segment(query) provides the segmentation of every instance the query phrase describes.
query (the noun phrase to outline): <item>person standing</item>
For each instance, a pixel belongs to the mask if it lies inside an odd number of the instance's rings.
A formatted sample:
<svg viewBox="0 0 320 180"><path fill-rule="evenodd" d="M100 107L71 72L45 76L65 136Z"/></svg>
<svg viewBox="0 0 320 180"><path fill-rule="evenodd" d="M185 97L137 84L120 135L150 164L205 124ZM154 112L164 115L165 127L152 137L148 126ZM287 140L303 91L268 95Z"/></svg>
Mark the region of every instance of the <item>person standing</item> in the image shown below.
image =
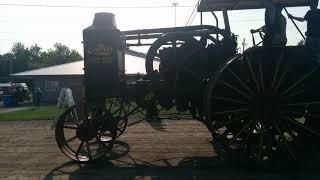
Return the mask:
<svg viewBox="0 0 320 180"><path fill-rule="evenodd" d="M34 106L38 108L40 106L40 102L42 94L40 88L36 88L36 89L33 94L33 102Z"/></svg>
<svg viewBox="0 0 320 180"><path fill-rule="evenodd" d="M265 35L263 39L263 45L266 46L285 46L287 42L286 31L286 26L287 24L286 19L282 14L283 7L279 4L275 4L270 0L260 0L261 3L266 7L265 14L265 25L263 29L265 33Z"/></svg>
<svg viewBox="0 0 320 180"><path fill-rule="evenodd" d="M302 22L306 21L307 23L307 30L306 34L305 47L310 50L312 57L312 59L316 61L319 65L320 63L320 10L318 9L317 8L318 4L318 0L308 0L309 6L310 6L310 10L306 13L304 17L296 17L288 13L288 17L296 20ZM313 127L315 129L320 129L320 123L319 119L314 118L310 117L307 116L305 122L309 127ZM311 106L310 107L307 111L314 112L312 111L318 112L318 109L314 109L316 108ZM310 136L306 136L306 141L310 141ZM312 92L311 95L319 93L320 92ZM318 83L315 83L314 86L318 86ZM313 90L318 89L316 88L312 88ZM315 141L317 140L316 138Z"/></svg>
<svg viewBox="0 0 320 180"><path fill-rule="evenodd" d="M288 14L288 17L296 20L302 22L307 21L307 28L306 37L305 46L310 49L312 53L316 56L318 61L320 61L320 10L318 9L317 8L318 4L318 0L308 0L309 6L310 6L310 10L306 13L304 17L296 17L290 14Z"/></svg>

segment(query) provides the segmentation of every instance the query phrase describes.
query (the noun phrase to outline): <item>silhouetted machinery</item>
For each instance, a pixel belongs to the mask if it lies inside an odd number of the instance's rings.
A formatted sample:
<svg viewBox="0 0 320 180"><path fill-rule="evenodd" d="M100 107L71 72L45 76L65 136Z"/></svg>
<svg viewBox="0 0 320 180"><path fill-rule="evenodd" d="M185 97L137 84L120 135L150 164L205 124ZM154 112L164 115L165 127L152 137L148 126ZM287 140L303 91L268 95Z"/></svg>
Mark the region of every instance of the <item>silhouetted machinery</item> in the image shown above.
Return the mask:
<svg viewBox="0 0 320 180"><path fill-rule="evenodd" d="M61 116L56 126L56 139L59 147L65 155L76 161L88 161L95 160L111 150L114 142L125 130L127 126L133 125L144 120L157 120L161 118L185 118L189 117L203 122L211 133L213 138L212 142L217 151L222 149L223 155L237 153L244 155L249 159L261 161L272 161L279 158L296 160L315 149L317 136L319 135L320 99L318 82L319 66L305 47L300 46L272 47L256 46L248 49L241 54L237 52L237 40L235 35L230 31L227 10L242 9L262 8L258 1L251 0L229 1L223 1L207 0L200 3L198 10L202 12L206 11L223 10L225 29L206 25L125 31L120 31L116 26L114 15L110 13L97 13L91 26L83 30L84 56L84 70L85 100L84 104L67 109ZM135 81L128 83L125 71L124 52L130 46L150 46L145 59L146 75L135 75ZM306 1L277 1L286 6L305 6ZM142 112L143 118L137 121L128 122L128 116ZM169 111L175 106L178 113L162 115L164 111Z"/></svg>

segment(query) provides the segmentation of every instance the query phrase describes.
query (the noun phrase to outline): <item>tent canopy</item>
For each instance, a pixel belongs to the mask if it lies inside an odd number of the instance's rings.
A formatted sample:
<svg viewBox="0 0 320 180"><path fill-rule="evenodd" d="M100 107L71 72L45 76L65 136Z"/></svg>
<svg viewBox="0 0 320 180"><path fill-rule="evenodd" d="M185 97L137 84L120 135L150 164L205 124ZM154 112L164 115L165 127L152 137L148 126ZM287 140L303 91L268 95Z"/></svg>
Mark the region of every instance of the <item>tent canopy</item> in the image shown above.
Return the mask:
<svg viewBox="0 0 320 180"><path fill-rule="evenodd" d="M201 0L200 4L198 7L198 11L201 12L212 11L233 10L257 9L261 8L265 8L261 2L263 0ZM287 7L308 6L308 4L307 0L271 0L275 3L279 3L284 6Z"/></svg>

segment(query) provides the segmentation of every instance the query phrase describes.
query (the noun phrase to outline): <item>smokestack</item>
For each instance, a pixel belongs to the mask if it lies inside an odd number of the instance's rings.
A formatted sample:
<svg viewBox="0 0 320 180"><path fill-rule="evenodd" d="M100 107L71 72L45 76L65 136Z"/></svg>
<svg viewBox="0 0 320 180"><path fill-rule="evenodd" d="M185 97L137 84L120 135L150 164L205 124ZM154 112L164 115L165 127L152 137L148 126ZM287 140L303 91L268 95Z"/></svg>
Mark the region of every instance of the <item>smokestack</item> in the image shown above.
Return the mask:
<svg viewBox="0 0 320 180"><path fill-rule="evenodd" d="M114 29L118 28L116 26L115 15L111 13L103 12L99 12L101 13L96 13L94 18L92 26L93 26L98 29Z"/></svg>

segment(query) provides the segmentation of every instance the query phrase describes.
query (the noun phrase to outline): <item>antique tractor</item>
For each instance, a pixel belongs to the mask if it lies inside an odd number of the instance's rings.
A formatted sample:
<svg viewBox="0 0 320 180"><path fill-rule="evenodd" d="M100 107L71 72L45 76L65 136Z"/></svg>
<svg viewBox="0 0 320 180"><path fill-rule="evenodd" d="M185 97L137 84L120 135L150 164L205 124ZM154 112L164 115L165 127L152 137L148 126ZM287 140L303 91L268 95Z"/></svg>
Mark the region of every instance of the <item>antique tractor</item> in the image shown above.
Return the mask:
<svg viewBox="0 0 320 180"><path fill-rule="evenodd" d="M221 3L213 1L200 2L198 10L202 11L223 10L225 29L204 25L183 27L122 31L116 28L114 15L110 13L96 13L92 26L83 30L84 46L84 67L85 103L68 109L60 116L56 128L56 139L59 147L65 155L74 160L85 162L95 160L111 150L114 142L125 130L128 125L132 125L145 120L156 120L161 117L161 112L175 107L180 112L187 112L194 119L203 122L212 134L214 147L228 153L238 153L244 155L249 159L261 161L270 161L279 157L296 160L317 146L316 139L320 134L319 124L320 110L320 103L319 86L317 82L319 75L319 66L307 49L301 46L273 47L256 46L248 49L241 54L237 52L236 36L230 31L227 10L237 9L262 8L261 4L247 0ZM124 51L131 46L144 46L150 46L145 59L146 75L135 75L135 81L129 82L125 73L124 60ZM129 116L139 112L144 114L144 119L128 123ZM287 6L301 6L307 3L303 1L292 1L292 3L282 2ZM147 43L141 42L148 39Z"/></svg>

